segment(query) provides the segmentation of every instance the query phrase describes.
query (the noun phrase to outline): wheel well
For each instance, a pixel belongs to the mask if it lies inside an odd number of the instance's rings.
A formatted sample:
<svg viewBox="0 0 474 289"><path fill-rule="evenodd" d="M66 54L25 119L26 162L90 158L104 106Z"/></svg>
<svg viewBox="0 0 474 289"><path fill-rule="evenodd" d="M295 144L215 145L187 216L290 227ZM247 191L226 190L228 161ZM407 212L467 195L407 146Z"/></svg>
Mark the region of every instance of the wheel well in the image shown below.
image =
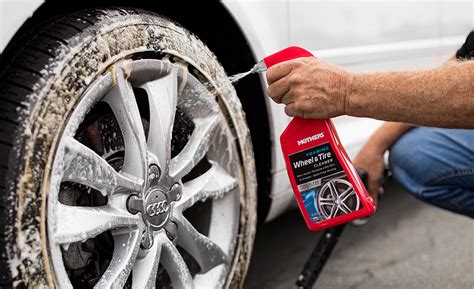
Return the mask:
<svg viewBox="0 0 474 289"><path fill-rule="evenodd" d="M20 29L10 43L15 42L17 36L37 25L45 19L56 15L81 9L118 6L139 8L155 12L177 22L198 36L215 54L229 75L249 70L255 64L256 60L246 39L239 27L227 10L218 0L206 1L188 2L185 7L177 1L98 0L100 1L76 1L72 3L65 1L46 1ZM272 159L273 137L271 133L269 114L266 104L261 82L258 75L252 75L235 86L246 115L248 125L250 129L256 162L258 186L258 215L259 223L263 223L269 211L271 203L270 197L272 173Z"/></svg>

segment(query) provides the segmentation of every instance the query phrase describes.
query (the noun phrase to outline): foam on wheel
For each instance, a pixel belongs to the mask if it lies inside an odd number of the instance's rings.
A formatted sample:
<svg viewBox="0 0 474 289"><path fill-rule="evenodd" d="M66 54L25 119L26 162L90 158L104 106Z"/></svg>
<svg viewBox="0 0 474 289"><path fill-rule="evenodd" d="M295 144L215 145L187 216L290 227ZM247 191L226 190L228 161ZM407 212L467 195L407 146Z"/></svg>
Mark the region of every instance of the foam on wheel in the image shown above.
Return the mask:
<svg viewBox="0 0 474 289"><path fill-rule="evenodd" d="M223 69L207 47L187 30L158 15L139 10L123 9L82 11L58 17L20 37L1 57L5 65L0 73L0 214L0 286L38 288L42 286L78 287L154 286L187 288L206 280L217 280L211 287L240 287L245 276L253 243L256 220L256 185L254 161L249 131L238 98ZM235 224L225 229L216 227L213 212L233 212L232 206L236 209ZM163 99L167 94L171 109L164 109ZM168 141L158 145L162 139L153 135L156 130ZM141 277L133 281L134 276L148 276L144 283ZM159 99L160 105L153 105L154 99ZM124 258L131 262L122 267ZM229 248L222 244L227 237ZM161 260L153 263L153 256ZM148 266L135 265L139 261Z"/></svg>

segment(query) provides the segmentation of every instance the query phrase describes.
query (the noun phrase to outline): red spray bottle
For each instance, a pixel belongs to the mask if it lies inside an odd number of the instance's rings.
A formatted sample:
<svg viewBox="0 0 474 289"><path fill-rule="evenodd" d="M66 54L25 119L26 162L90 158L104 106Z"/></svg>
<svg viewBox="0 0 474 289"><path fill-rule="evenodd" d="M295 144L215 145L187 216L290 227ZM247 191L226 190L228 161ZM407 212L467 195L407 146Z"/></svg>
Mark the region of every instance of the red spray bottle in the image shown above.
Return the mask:
<svg viewBox="0 0 474 289"><path fill-rule="evenodd" d="M368 193L340 141L334 126L331 120L306 119L294 117L281 136L280 140L288 174L294 194L309 230L317 231L371 215L376 211L375 203ZM254 67L254 71L263 71L278 63L302 57L315 57L308 51L299 47L289 47L265 58Z"/></svg>

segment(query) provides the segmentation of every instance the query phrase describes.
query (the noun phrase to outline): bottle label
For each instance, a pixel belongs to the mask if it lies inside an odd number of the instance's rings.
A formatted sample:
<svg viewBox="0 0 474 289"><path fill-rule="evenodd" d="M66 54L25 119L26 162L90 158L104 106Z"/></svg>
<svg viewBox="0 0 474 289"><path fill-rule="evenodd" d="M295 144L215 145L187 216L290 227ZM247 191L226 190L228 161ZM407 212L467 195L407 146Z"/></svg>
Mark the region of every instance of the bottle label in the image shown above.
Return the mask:
<svg viewBox="0 0 474 289"><path fill-rule="evenodd" d="M363 208L359 198L332 149L331 144L327 142L308 149L289 155L292 170L298 189L300 193L306 209L313 223L356 211Z"/></svg>

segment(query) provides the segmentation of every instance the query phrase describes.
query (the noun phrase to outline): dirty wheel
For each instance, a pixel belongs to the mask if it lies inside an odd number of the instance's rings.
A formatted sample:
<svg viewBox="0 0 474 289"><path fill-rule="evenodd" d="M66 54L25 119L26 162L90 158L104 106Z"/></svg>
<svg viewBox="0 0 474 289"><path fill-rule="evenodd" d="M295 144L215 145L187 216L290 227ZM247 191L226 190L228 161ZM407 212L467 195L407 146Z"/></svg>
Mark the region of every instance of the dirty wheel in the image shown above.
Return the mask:
<svg viewBox="0 0 474 289"><path fill-rule="evenodd" d="M36 31L33 37L24 37L20 52L16 51L0 77L0 102L7 105L8 114L0 119L5 128L0 136L2 192L0 211L0 228L4 233L5 250L0 258L0 272L5 286L24 286L36 288L42 285L64 288L214 288L240 287L244 279L253 243L256 218L256 192L253 154L248 130L239 101L222 68L208 49L194 36L182 28L159 16L142 11L117 9L85 11L63 16Z"/></svg>

